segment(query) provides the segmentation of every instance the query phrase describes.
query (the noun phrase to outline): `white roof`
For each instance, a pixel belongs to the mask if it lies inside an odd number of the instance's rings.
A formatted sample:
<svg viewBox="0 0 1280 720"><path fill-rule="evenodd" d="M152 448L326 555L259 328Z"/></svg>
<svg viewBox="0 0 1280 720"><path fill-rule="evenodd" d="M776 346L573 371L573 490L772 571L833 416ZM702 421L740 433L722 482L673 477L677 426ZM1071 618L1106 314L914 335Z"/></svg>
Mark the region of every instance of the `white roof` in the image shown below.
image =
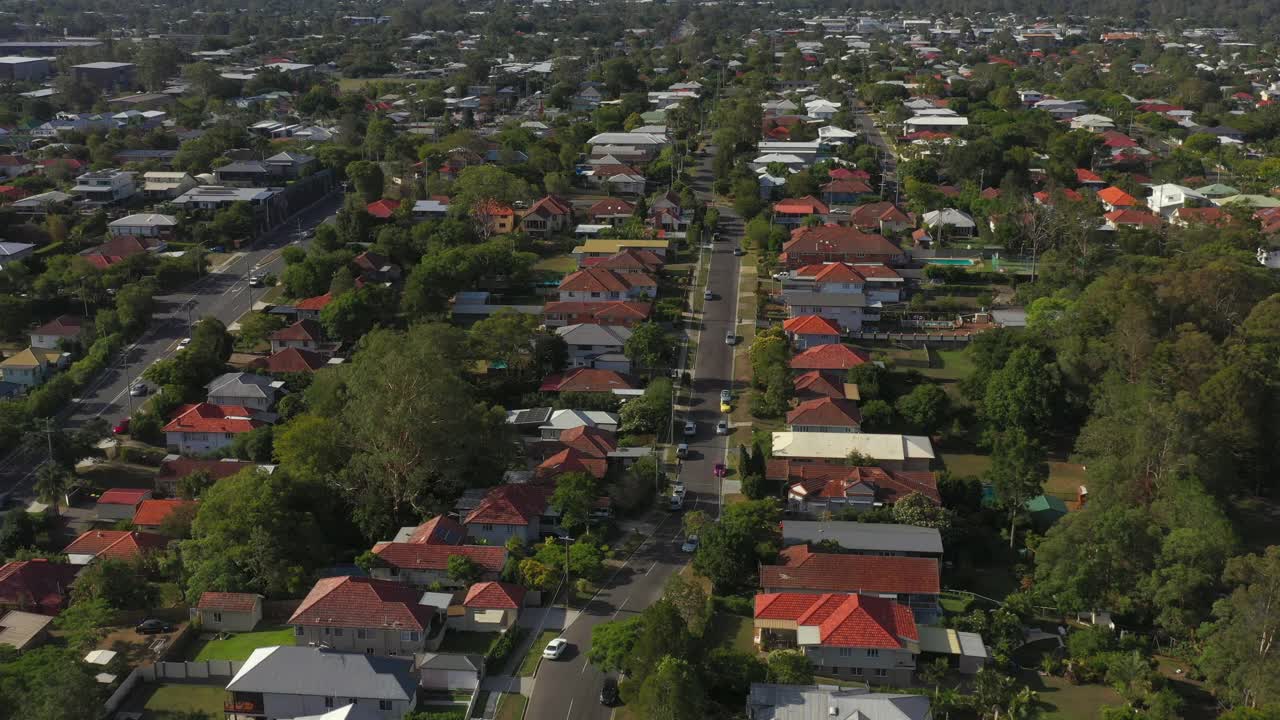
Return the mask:
<svg viewBox="0 0 1280 720"><path fill-rule="evenodd" d="M555 411L543 427L551 427L563 429L570 429L581 426L596 427L602 425L610 425L617 426L620 418L615 414L602 411L590 411L566 409Z"/></svg>
<svg viewBox="0 0 1280 720"><path fill-rule="evenodd" d="M935 455L929 437L890 434L801 432L786 431L772 433L773 456L779 458L804 458L845 459L854 451L878 460L934 459Z"/></svg>
<svg viewBox="0 0 1280 720"><path fill-rule="evenodd" d="M85 656L84 661L89 664L106 665L112 661L118 654L114 651L98 649L90 652Z"/></svg>
<svg viewBox="0 0 1280 720"><path fill-rule="evenodd" d="M758 157L753 160L754 163L765 165L776 162L786 164L803 164L805 161L801 158L793 154L773 153L768 153Z"/></svg>
<svg viewBox="0 0 1280 720"><path fill-rule="evenodd" d="M971 216L957 209L950 208L927 212L923 215L922 219L925 225L932 227L943 225L947 225L961 227L976 227L975 222Z"/></svg>
<svg viewBox="0 0 1280 720"><path fill-rule="evenodd" d="M968 120L966 117L943 115L927 115L923 116L915 116L904 121L904 126L954 126L959 127L968 125Z"/></svg>
<svg viewBox="0 0 1280 720"><path fill-rule="evenodd" d="M597 134L588 140L589 145L608 145L629 146L652 145L667 145L670 141L665 137L649 133L628 133L608 132Z"/></svg>
<svg viewBox="0 0 1280 720"><path fill-rule="evenodd" d="M109 223L109 227L165 226L168 227L176 226L177 222L176 217L162 214L148 213L129 215Z"/></svg>

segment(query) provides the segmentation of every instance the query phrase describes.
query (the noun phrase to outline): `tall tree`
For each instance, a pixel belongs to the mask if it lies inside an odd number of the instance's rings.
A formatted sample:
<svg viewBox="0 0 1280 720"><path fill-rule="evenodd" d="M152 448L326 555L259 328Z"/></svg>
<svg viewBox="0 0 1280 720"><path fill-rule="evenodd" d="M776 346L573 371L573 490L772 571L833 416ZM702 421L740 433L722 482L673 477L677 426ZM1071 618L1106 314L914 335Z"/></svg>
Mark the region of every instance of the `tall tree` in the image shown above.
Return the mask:
<svg viewBox="0 0 1280 720"><path fill-rule="evenodd" d="M1014 547L1016 522L1018 515L1023 512L1026 502L1041 494L1044 482L1048 479L1047 454L1040 444L1019 427L1015 426L997 436L994 442L991 467L988 472L988 479L993 486L1000 502L1006 509L1010 517L1009 536L1010 548Z"/></svg>
<svg viewBox="0 0 1280 720"><path fill-rule="evenodd" d="M1280 649L1276 643L1280 627L1280 546L1270 546L1264 553L1239 556L1228 561L1222 580L1233 588L1230 596L1217 602L1213 609L1213 620L1202 628L1206 641L1200 664L1211 687L1230 703L1256 709L1280 701Z"/></svg>
<svg viewBox="0 0 1280 720"><path fill-rule="evenodd" d="M687 660L668 656L662 658L653 673L646 678L641 686L638 703L645 717L654 720L700 720L705 717L705 691L697 675Z"/></svg>

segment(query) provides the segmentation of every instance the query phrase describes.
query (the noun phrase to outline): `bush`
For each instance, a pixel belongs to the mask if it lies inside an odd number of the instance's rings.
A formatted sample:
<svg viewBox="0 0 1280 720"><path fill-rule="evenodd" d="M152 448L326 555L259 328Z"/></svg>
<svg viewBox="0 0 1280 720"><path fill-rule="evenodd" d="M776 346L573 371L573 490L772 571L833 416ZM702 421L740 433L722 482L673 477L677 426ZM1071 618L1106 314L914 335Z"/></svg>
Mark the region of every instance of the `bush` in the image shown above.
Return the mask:
<svg viewBox="0 0 1280 720"><path fill-rule="evenodd" d="M525 629L518 626L514 626L502 633L491 643L485 655L485 663L486 671L491 673L500 670L507 659L519 644L525 633Z"/></svg>
<svg viewBox="0 0 1280 720"><path fill-rule="evenodd" d="M747 617L752 617L754 614L754 603L753 599L740 596L713 596L712 600L714 611Z"/></svg>

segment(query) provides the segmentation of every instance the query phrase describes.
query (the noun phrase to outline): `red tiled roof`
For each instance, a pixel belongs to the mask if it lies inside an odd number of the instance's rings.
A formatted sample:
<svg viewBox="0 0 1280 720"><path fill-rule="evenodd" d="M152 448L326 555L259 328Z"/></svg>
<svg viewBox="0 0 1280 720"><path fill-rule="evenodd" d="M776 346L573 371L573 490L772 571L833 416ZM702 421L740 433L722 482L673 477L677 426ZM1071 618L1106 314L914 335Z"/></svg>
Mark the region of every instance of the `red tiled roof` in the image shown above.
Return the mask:
<svg viewBox="0 0 1280 720"><path fill-rule="evenodd" d="M318 353L308 350L296 348L287 348L266 358L254 362L255 367L260 367L270 373L306 373L313 372L327 365L327 359Z"/></svg>
<svg viewBox="0 0 1280 720"><path fill-rule="evenodd" d="M408 543L439 545L460 545L466 537L466 530L460 523L444 515L437 515L418 526L408 539Z"/></svg>
<svg viewBox="0 0 1280 720"><path fill-rule="evenodd" d="M857 405L852 400L823 397L803 401L787 414L786 422L790 425L859 427L862 419Z"/></svg>
<svg viewBox="0 0 1280 720"><path fill-rule="evenodd" d="M834 343L811 347L791 358L790 368L800 370L846 370L866 363L870 360L866 355L846 345Z"/></svg>
<svg viewBox="0 0 1280 720"><path fill-rule="evenodd" d="M882 222L910 223L910 218L892 203L887 201L883 201L856 206L850 211L850 222L856 227L878 228Z"/></svg>
<svg viewBox="0 0 1280 720"><path fill-rule="evenodd" d="M32 331L32 334L43 335L53 335L67 337L73 337L78 335L82 329L83 321L81 318L68 315L61 315L36 329Z"/></svg>
<svg viewBox="0 0 1280 720"><path fill-rule="evenodd" d="M525 588L515 584L489 581L475 584L471 586L463 602L464 607L486 609L519 609L522 605L526 592Z"/></svg>
<svg viewBox="0 0 1280 720"><path fill-rule="evenodd" d="M447 570L449 557L456 555L466 557L487 572L494 573L501 572L507 556L506 548L500 546L429 544L414 542L380 542L373 545L372 552L389 565L402 569L443 571Z"/></svg>
<svg viewBox="0 0 1280 720"><path fill-rule="evenodd" d="M1040 191L1033 194L1033 196L1041 205L1051 206L1054 202L1055 194L1047 191ZM1056 192L1061 192L1063 197L1071 201L1079 201L1083 199L1079 192L1073 189L1067 188L1061 188Z"/></svg>
<svg viewBox="0 0 1280 720"><path fill-rule="evenodd" d="M820 200L811 196L801 198L785 199L774 204L773 209L775 213L794 215L826 215L829 211L827 205Z"/></svg>
<svg viewBox="0 0 1280 720"><path fill-rule="evenodd" d="M501 485L490 490L477 507L470 512L464 521L465 526L475 523L525 526L544 512L553 488L542 485Z"/></svg>
<svg viewBox="0 0 1280 720"><path fill-rule="evenodd" d="M603 479L607 473L608 464L606 458L593 457L573 448L565 448L542 461L535 470L537 477L542 478L547 478L573 472L580 472L588 474L599 479Z"/></svg>
<svg viewBox="0 0 1280 720"><path fill-rule="evenodd" d="M163 548L171 539L165 536L146 532L109 530L91 530L82 534L63 549L66 554L88 555L118 560L130 560L138 558L145 553Z"/></svg>
<svg viewBox="0 0 1280 720"><path fill-rule="evenodd" d="M365 209L369 215L382 219L390 218L400 207L400 203L387 199L381 199L367 205Z"/></svg>
<svg viewBox="0 0 1280 720"><path fill-rule="evenodd" d="M317 341L323 338L323 331L319 323L311 319L303 319L274 332L269 336L269 340L308 341L306 340Z"/></svg>
<svg viewBox="0 0 1280 720"><path fill-rule="evenodd" d="M635 209L634 205L626 201L619 198L604 198L590 207L587 212L587 216L592 217L602 215L630 215L634 213Z"/></svg>
<svg viewBox="0 0 1280 720"><path fill-rule="evenodd" d="M938 560L931 558L814 553L803 545L785 549L780 555L783 565L762 565L760 583L763 588L782 588L813 591L889 593L898 594L939 594L940 588Z"/></svg>
<svg viewBox="0 0 1280 720"><path fill-rule="evenodd" d="M612 433L597 428L584 425L572 428L562 433L559 438L560 444L577 450L590 457L605 457L616 449L617 445Z"/></svg>
<svg viewBox="0 0 1280 720"><path fill-rule="evenodd" d="M870 173L864 170L858 169L836 168L829 171L829 177L833 179L853 179L866 181L870 179Z"/></svg>
<svg viewBox="0 0 1280 720"><path fill-rule="evenodd" d="M260 596L251 593L217 592L206 591L202 593L196 605L197 609L227 612L252 613Z"/></svg>
<svg viewBox="0 0 1280 720"><path fill-rule="evenodd" d="M842 464L814 462L794 463L787 459L769 459L766 464L766 478L788 484L788 494L800 497L842 498L847 496L850 489L863 485L872 490L878 501L891 504L913 492L921 494L937 505L941 502L934 473L924 471L904 471L890 472L878 467L849 466Z"/></svg>
<svg viewBox="0 0 1280 720"><path fill-rule="evenodd" d="M651 277L642 273L618 273L605 268L591 267L578 270L565 277L558 286L559 291L590 292L615 292L624 293L635 287L656 287L656 281Z"/></svg>
<svg viewBox="0 0 1280 720"><path fill-rule="evenodd" d="M852 267L866 280L901 280L902 276L894 269L885 265L876 263L857 263Z"/></svg>
<svg viewBox="0 0 1280 720"><path fill-rule="evenodd" d="M649 250L625 249L613 255L603 258L586 258L589 266L613 270L638 270L648 272L653 272L661 268L664 263L663 258Z"/></svg>
<svg viewBox="0 0 1280 720"><path fill-rule="evenodd" d="M1213 225L1217 225L1228 219L1221 207L1184 207L1176 209L1174 215L1179 219L1189 223L1197 223Z"/></svg>
<svg viewBox="0 0 1280 720"><path fill-rule="evenodd" d="M304 299L295 304L295 310L317 311L321 310L329 304L333 299L331 293L326 293L322 295Z"/></svg>
<svg viewBox="0 0 1280 720"><path fill-rule="evenodd" d="M117 504L131 506L136 506L151 495L151 491L143 489L123 488L112 488L102 493L98 500L98 505L109 504Z"/></svg>
<svg viewBox="0 0 1280 720"><path fill-rule="evenodd" d="M611 322L641 321L649 318L652 308L651 303L638 301L620 301L554 301L546 304L543 310L544 314L558 314L574 316L589 315L600 324L607 324Z"/></svg>
<svg viewBox="0 0 1280 720"><path fill-rule="evenodd" d="M1138 143L1126 135L1117 131L1112 130L1108 130L1101 133L1100 134L1106 147L1113 148L1133 148L1138 147Z"/></svg>
<svg viewBox="0 0 1280 720"><path fill-rule="evenodd" d="M566 202L552 195L547 195L535 202L528 210L525 214L527 215L534 214L547 216L562 215L572 215L572 206Z"/></svg>
<svg viewBox="0 0 1280 720"><path fill-rule="evenodd" d="M420 592L403 583L358 577L344 576L320 579L287 622L291 625L367 628L385 627L406 630L427 630L435 612L432 608L418 603Z"/></svg>
<svg viewBox="0 0 1280 720"><path fill-rule="evenodd" d="M900 648L905 646L905 640L918 640L919 636L912 612L908 607L893 600L869 595L851 594L772 593L755 595L755 619L793 620L798 626L816 626L819 630L819 640L822 645L835 647Z"/></svg>
<svg viewBox="0 0 1280 720"><path fill-rule="evenodd" d="M1102 178L1094 172L1088 169L1078 168L1075 171L1076 180L1080 183L1099 183L1104 182Z"/></svg>
<svg viewBox="0 0 1280 720"><path fill-rule="evenodd" d="M866 280L861 273L848 263L840 262L824 263L814 276L815 285L830 283L851 284L860 284Z"/></svg>
<svg viewBox="0 0 1280 720"><path fill-rule="evenodd" d="M1098 192L1097 196L1100 201L1116 207L1131 207L1140 205L1140 203L1132 196L1120 188L1114 186L1110 186Z"/></svg>
<svg viewBox="0 0 1280 720"><path fill-rule="evenodd" d="M894 256L901 255L902 251L892 243L878 234L868 234L851 227L824 225L807 228L799 228L793 231L791 240L787 241L783 247L784 254L809 254L871 256L881 255Z"/></svg>
<svg viewBox="0 0 1280 720"><path fill-rule="evenodd" d="M558 373L547 376L539 389L543 392L610 392L616 389L635 389L634 385L623 375L614 371L586 367L573 369L564 374Z"/></svg>
<svg viewBox="0 0 1280 720"><path fill-rule="evenodd" d="M842 333L838 325L831 320L815 315L804 315L785 320L782 327L786 333L800 335L819 335L840 337Z"/></svg>
<svg viewBox="0 0 1280 720"><path fill-rule="evenodd" d="M57 563L40 558L27 561L14 561L0 566L0 605L51 615L55 614L65 606L70 586L80 568L64 563Z"/></svg>
<svg viewBox="0 0 1280 720"><path fill-rule="evenodd" d="M1159 217L1147 212L1140 210L1125 208L1106 213L1103 217L1113 225L1124 225L1154 228L1161 226L1161 221Z"/></svg>
<svg viewBox="0 0 1280 720"><path fill-rule="evenodd" d="M159 527L167 517L180 508L185 507L194 507L198 504L194 501L175 499L148 499L142 501L135 512L133 519L133 525L141 527Z"/></svg>
<svg viewBox="0 0 1280 720"><path fill-rule="evenodd" d="M845 396L842 381L818 370L814 370L798 374L792 383L797 395L802 397L812 395L843 398Z"/></svg>
<svg viewBox="0 0 1280 720"><path fill-rule="evenodd" d="M206 460L193 458L179 457L174 459L162 461L157 476L157 480L174 481L184 478L197 471L206 472L212 478L216 480L229 477L247 468L256 467L255 463L244 461L216 460Z"/></svg>
<svg viewBox="0 0 1280 720"><path fill-rule="evenodd" d="M175 412L170 422L163 428L164 432L186 433L190 432L201 433L242 433L249 432L267 423L253 418L253 411L246 407L219 405L204 402L181 406Z"/></svg>
<svg viewBox="0 0 1280 720"><path fill-rule="evenodd" d="M820 187L824 193L837 194L865 194L873 191L863 180L847 179L835 179Z"/></svg>

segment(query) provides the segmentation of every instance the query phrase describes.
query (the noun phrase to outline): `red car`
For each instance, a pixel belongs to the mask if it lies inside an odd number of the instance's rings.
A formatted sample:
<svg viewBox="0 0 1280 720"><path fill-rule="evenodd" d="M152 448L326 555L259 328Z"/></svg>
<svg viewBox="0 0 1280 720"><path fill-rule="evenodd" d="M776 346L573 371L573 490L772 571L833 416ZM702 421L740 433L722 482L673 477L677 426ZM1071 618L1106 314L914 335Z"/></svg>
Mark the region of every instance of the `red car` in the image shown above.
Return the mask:
<svg viewBox="0 0 1280 720"><path fill-rule="evenodd" d="M123 418L113 429L114 434L120 435L128 433L130 425L130 418Z"/></svg>

